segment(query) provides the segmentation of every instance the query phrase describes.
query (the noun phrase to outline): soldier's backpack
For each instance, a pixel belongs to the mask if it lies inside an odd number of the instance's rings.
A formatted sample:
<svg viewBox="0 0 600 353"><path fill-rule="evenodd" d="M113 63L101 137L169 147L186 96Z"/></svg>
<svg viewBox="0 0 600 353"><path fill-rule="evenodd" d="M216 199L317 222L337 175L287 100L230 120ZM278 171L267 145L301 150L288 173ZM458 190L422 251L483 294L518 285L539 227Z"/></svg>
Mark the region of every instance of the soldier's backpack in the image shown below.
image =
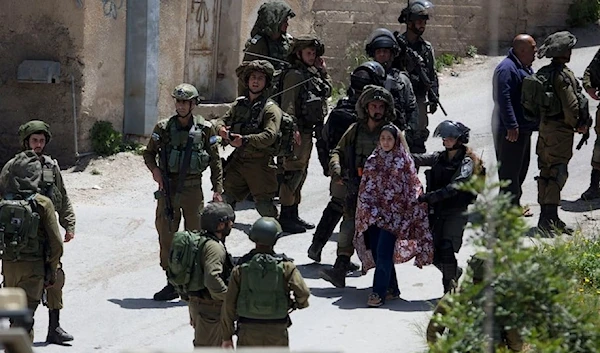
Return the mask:
<svg viewBox="0 0 600 353"><path fill-rule="evenodd" d="M285 282L283 265L285 258L268 254L259 253L254 255L250 261L245 262L240 265L241 278L240 285L240 290L237 302L237 312L240 317L267 320L282 319L287 317L291 301L289 297L289 293L286 293L287 284Z"/></svg>
<svg viewBox="0 0 600 353"><path fill-rule="evenodd" d="M357 116L354 104L349 99L345 98L340 100L334 109L330 113L324 126L324 130L326 138L327 149L331 150L335 148L343 135L353 123L357 122Z"/></svg>
<svg viewBox="0 0 600 353"><path fill-rule="evenodd" d="M205 289L203 268L200 263L200 253L207 241L212 240L203 232L198 232L182 231L174 234L169 256L169 260L168 267L166 272L168 281L174 286L178 293L182 294Z"/></svg>
<svg viewBox="0 0 600 353"><path fill-rule="evenodd" d="M38 235L38 230L40 219L34 199L35 194L23 199L4 199L0 201L0 256L4 259L15 260L19 260L22 255L28 255L41 254L41 249L42 245Z"/></svg>
<svg viewBox="0 0 600 353"><path fill-rule="evenodd" d="M545 66L535 73L523 79L521 98L521 103L524 109L524 116L526 120L538 123L544 118L556 116L562 112L562 108L560 100L556 94L553 83L558 70L551 66Z"/></svg>
<svg viewBox="0 0 600 353"><path fill-rule="evenodd" d="M294 146L294 134L296 130L296 125L293 118L288 114L282 110L282 118L279 131L277 133L277 137L275 142L272 147L273 149L273 156L278 157L288 157L293 156ZM262 121L262 116L269 105L276 104L273 100L268 100L260 114L262 114L258 121Z"/></svg>

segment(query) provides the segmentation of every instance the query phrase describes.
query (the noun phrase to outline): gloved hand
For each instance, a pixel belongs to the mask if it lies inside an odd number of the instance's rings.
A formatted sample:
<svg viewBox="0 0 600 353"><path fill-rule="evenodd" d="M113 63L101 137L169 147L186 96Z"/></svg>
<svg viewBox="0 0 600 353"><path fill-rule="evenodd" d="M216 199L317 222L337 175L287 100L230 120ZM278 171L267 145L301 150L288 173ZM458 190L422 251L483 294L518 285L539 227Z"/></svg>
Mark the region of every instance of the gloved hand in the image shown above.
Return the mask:
<svg viewBox="0 0 600 353"><path fill-rule="evenodd" d="M431 194L429 193L425 193L421 195L420 195L417 200L422 203L430 203Z"/></svg>
<svg viewBox="0 0 600 353"><path fill-rule="evenodd" d="M429 114L434 114L437 110L438 106L437 102L429 102Z"/></svg>

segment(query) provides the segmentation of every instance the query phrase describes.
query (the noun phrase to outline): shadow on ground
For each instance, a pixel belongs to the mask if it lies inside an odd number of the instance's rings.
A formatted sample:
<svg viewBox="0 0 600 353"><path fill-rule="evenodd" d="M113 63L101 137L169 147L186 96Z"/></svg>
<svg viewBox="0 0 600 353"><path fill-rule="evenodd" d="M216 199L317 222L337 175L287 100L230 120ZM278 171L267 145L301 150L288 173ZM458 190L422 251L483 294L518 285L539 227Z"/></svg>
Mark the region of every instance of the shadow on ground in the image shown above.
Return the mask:
<svg viewBox="0 0 600 353"><path fill-rule="evenodd" d="M319 271L325 269L332 268L332 265L327 265L314 262L313 263L298 265L296 267L300 272L303 278L308 279L320 279ZM354 271L354 272L347 274L346 278L347 277L360 277L361 275L360 271Z"/></svg>
<svg viewBox="0 0 600 353"><path fill-rule="evenodd" d="M561 200L560 207L561 205L561 209L567 212L581 213L585 212L589 212L600 209L600 199L596 199L592 201L586 201L582 199L578 199L573 201L565 200Z"/></svg>
<svg viewBox="0 0 600 353"><path fill-rule="evenodd" d="M369 308L366 303L369 295L372 291L371 287L358 289L355 287L347 287L345 288L311 288L311 294L317 297L326 298L333 298L340 297L331 304L345 310L362 309L386 309L391 311L406 312L419 312L432 311L440 300L440 298L421 300L408 301L403 299L389 300L382 306L378 308Z"/></svg>
<svg viewBox="0 0 600 353"><path fill-rule="evenodd" d="M182 300L165 302L161 301L156 301L151 299L145 298L125 298L121 299L108 299L108 301L119 306L124 309L163 309L170 308L174 307L187 306L186 302Z"/></svg>

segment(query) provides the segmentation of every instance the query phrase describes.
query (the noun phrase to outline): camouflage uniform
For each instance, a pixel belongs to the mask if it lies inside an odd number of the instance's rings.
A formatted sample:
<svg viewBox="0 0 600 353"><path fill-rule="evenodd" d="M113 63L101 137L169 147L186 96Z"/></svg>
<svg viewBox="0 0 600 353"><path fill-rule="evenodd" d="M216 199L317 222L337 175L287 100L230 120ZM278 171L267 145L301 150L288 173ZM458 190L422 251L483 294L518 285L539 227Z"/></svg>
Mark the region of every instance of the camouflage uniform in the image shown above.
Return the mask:
<svg viewBox="0 0 600 353"><path fill-rule="evenodd" d="M298 217L298 206L301 201L301 189L306 179L308 166L313 144L313 133L322 131L324 119L327 113L327 98L331 96L332 82L328 73L314 66L309 66L297 57L304 48L316 48L317 59L324 54L324 47L317 38L309 36L303 36L295 39L294 44L288 59L293 67L284 74L281 101L281 109L293 117L298 127L302 144L294 146L294 157L285 158L283 165L284 169L283 182L280 187L279 198L281 205L281 215L279 220L284 230L290 233L299 233L315 227ZM313 79L301 85L300 83L312 78Z"/></svg>
<svg viewBox="0 0 600 353"><path fill-rule="evenodd" d="M254 223L250 231L250 239L257 244L257 248L241 258L232 272L222 314L221 326L223 333L223 340L231 342L232 337L235 333L234 324L237 320L237 346L256 346L260 347L273 346L289 346L288 327L292 324L288 314L290 309L303 309L309 306L308 300L310 291L296 266L284 255L275 254L273 247L282 233L281 227L276 220L268 217L263 217ZM253 278L250 272L258 257L277 264L277 273L271 276L266 273L259 283L249 283ZM247 309L252 303L261 305L259 312ZM267 282L267 278L276 283ZM293 299L289 296L293 292ZM274 299L269 301L264 298Z"/></svg>
<svg viewBox="0 0 600 353"><path fill-rule="evenodd" d="M519 352L523 350L523 340L517 328L507 328L501 324L501 320L494 318L493 323L493 341L497 349L506 348L512 351ZM429 344L433 344L438 341L438 336L442 335L447 328L434 321L434 317L447 315L450 310L452 305L447 296L444 296L441 301L437 304L427 328L426 333L426 339ZM469 262L469 268L472 274L474 285L484 281L486 255L479 253L473 256ZM479 291L478 296L484 294Z"/></svg>
<svg viewBox="0 0 600 353"><path fill-rule="evenodd" d="M211 171L212 190L217 193L222 193L223 187L223 172L217 144L211 144L210 137L217 135L212 123L206 120L200 115L195 116L190 113L188 126L182 126L181 117L175 115L168 119L159 121L154 128L152 136L143 155L145 164L150 171L160 168L164 180L165 168L168 168L168 182L170 186L170 201L173 208L173 218L172 223L168 218L166 211L166 196L161 192L154 193L158 200L156 209L155 224L159 236L160 254L160 264L163 269L167 270L169 253L174 233L178 230L183 215L184 221L184 230L201 230L200 215L204 206L204 199L202 189L202 173L207 164ZM198 92L192 85L183 84L176 87L172 95L175 99L186 100L191 100L193 105L197 100ZM186 147L190 134L194 135L190 162L189 166L183 166ZM160 295L154 300L170 300L160 298L176 298L176 292L168 283L164 295ZM157 162L161 149L165 149L168 161L166 167L163 161ZM180 174L184 167L188 170L182 178Z"/></svg>
<svg viewBox="0 0 600 353"><path fill-rule="evenodd" d="M350 87L348 91L348 96L339 100L336 106L330 113L321 134L317 134L317 141L316 145L319 158L325 176L330 176L329 165L331 149L335 148L350 125L357 121L356 106L357 101L365 86L371 84L382 87L386 79L385 68L373 60L362 64L354 70L350 76ZM321 262L321 252L343 215L343 207L346 195L346 186L335 182L332 177L329 190L331 198L324 211L315 231L311 245L308 250L308 257L317 262Z"/></svg>
<svg viewBox="0 0 600 353"><path fill-rule="evenodd" d="M28 307L34 314L41 300L45 280L55 285L57 279L57 273L63 252L63 245L53 204L51 200L45 196L37 194L41 181L42 170L39 158L33 151L26 151L18 154L3 168L0 177L3 181L0 191L4 198L10 195L25 197L36 194L33 199L37 206L36 212L40 215L38 234L39 241L48 247L42 247L35 253L20 254L18 258L12 253L5 251L2 257L2 273L5 287L20 287L26 292ZM33 321L29 323L13 320L12 325L22 327L28 332L33 342Z"/></svg>
<svg viewBox="0 0 600 353"><path fill-rule="evenodd" d="M433 47L430 42L426 41L420 36L416 41L411 43L408 39L407 32L401 34L395 32L398 42L405 43L409 49L411 49L422 58L422 64L415 62L405 53L400 55L394 62L394 67L407 71L415 94L417 103L419 116L417 129L411 132L407 138L411 143L411 152L416 153L426 153L425 142L429 137L428 122L428 107L431 115L437 110L437 100L429 91L429 87L419 78L419 68L424 71L431 84L431 88L437 97L439 97L439 87L437 74L435 70L435 56ZM421 0L416 1L412 0L407 8L403 10L401 15L398 19L400 23L408 23L417 19L422 19L429 20L429 15L428 10L433 6L429 1Z"/></svg>
<svg viewBox="0 0 600 353"><path fill-rule="evenodd" d="M251 32L251 38L246 42L243 62L246 63L256 60L267 59L278 71L287 68L286 60L292 44L293 38L289 33L281 33L281 24L288 19L296 16L292 10L286 3L279 1L270 1L262 4L258 11L258 16ZM238 95L245 95L245 83L241 78L238 82ZM252 52L261 55L261 58L252 54ZM278 77L276 76L274 82L278 82ZM264 57L269 57L274 59L268 59ZM272 38L277 36L277 40Z"/></svg>
<svg viewBox="0 0 600 353"><path fill-rule="evenodd" d="M590 187L582 194L581 199L590 200L600 198L600 109L597 109L596 114L595 130L596 136L591 163L592 169ZM600 89L600 51L599 49L593 59L586 69L583 76L583 88L586 90L593 90L597 93Z"/></svg>
<svg viewBox="0 0 600 353"><path fill-rule="evenodd" d="M544 116L540 123L536 152L538 156L538 166L540 173L537 178L538 186L538 202L542 208L537 227L542 231L549 232L555 227L564 232L571 233L572 229L568 228L558 217L557 210L561 200L560 193L568 178L567 166L573 154L572 150L575 130L587 123L581 114L580 107L587 106L587 99L582 95L580 86L574 74L563 62L567 55L576 43L576 39L570 32L557 32L547 37L543 45L539 48L538 57L546 56L553 59L552 63L538 71L551 70L555 72L553 83L554 92L561 105L562 110L559 114L552 116ZM559 58L564 58L561 62Z"/></svg>
<svg viewBox="0 0 600 353"><path fill-rule="evenodd" d="M350 267L350 258L354 252L353 241L355 230L355 212L361 173L365 162L379 143L379 136L381 129L386 123L395 120L393 98L389 92L381 87L369 85L365 89L356 103L358 122L352 125L342 137L337 146L331 152L329 167L333 180L337 182L342 179L347 189L343 210L343 218L338 237L337 259L332 269L326 269L320 272L320 276L338 287L345 287L345 276ZM376 100L386 102L386 110L382 120L377 125L374 130L370 130L367 122L371 119L368 115L367 107L369 103Z"/></svg>
<svg viewBox="0 0 600 353"><path fill-rule="evenodd" d="M204 289L194 292L189 292L189 305L190 320L195 332L193 343L195 347L210 346L220 347L222 342L222 336L220 324L222 305L226 295L228 282L233 266L231 255L227 251L224 241L226 234L222 234L221 239L216 235L218 226L223 220L228 221L235 219L234 211L228 204L220 202L212 202L207 204L201 216L204 233L209 239L200 250L198 266L202 267Z"/></svg>
<svg viewBox="0 0 600 353"><path fill-rule="evenodd" d="M245 199L250 194L254 196L257 211L263 216L277 217L277 211L273 200L277 190L276 167L273 162L274 147L281 124L282 113L280 108L271 100L267 99L264 92L253 102L246 96L239 97L227 113L215 123L217 131L230 125L231 132L243 135L243 145L235 150L229 158L225 169L226 175L224 183L224 200L232 205ZM257 60L250 63L244 70L244 76L246 84L252 71L260 71L267 73L267 86L272 79L273 69L271 64L263 60Z"/></svg>
<svg viewBox="0 0 600 353"><path fill-rule="evenodd" d="M45 154L40 154L39 157L42 164L42 168L41 181L39 186L42 194L51 199L54 207L58 215L58 220L61 227L65 229L67 233L74 234L75 232L76 219L73 208L65 187L59 165L57 160ZM61 343L73 340L73 337L67 333L60 327L59 320L59 312L63 307L62 295L65 282L65 276L62 265L60 262L57 273L56 283L51 287L46 289L47 304L45 303L49 310L49 316L50 316L47 342L54 343ZM19 129L19 137L22 143L22 151L29 150L29 139L32 134L43 134L46 136L46 146L50 141L52 136L48 124L42 121L36 120L32 120L22 125ZM5 168L9 168L13 160L5 164ZM8 180L0 179L0 184L4 185ZM4 189L1 185L0 189Z"/></svg>

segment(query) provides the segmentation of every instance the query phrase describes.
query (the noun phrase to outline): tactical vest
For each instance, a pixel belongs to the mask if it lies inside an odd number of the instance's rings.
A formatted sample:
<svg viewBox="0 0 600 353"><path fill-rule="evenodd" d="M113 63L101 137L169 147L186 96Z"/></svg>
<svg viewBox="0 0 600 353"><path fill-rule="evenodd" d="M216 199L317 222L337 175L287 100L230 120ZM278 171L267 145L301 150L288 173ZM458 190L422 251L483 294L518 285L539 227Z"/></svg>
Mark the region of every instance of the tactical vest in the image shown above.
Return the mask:
<svg viewBox="0 0 600 353"><path fill-rule="evenodd" d="M437 160L430 169L425 172L426 174L427 183L426 192L432 192L441 189L449 185L458 173L460 173L463 160L466 158L466 154L464 150L458 152L452 160L448 161L446 157L446 152L438 152ZM470 192L463 191L459 191L457 196L442 201L434 206L441 210L460 209L465 209L475 200L476 196Z"/></svg>
<svg viewBox="0 0 600 353"><path fill-rule="evenodd" d="M421 39L414 43L409 43L404 33L403 35L410 48L420 55L424 63L424 67L422 67L427 77L431 80L435 74L434 69L434 61L433 48L431 44ZM407 70L409 74L409 78L412 84L415 95L421 97L427 95L427 88L424 82L422 82L416 70L409 67Z"/></svg>
<svg viewBox="0 0 600 353"><path fill-rule="evenodd" d="M63 196L61 192L56 183L57 177L56 175L58 167L55 160L53 160L50 156L42 155L42 181L40 185L41 193L45 196L49 198L52 202L54 206L57 211L62 209L63 200Z"/></svg>
<svg viewBox="0 0 600 353"><path fill-rule="evenodd" d="M185 158L185 153L189 138L191 145L191 154L190 163L185 174L192 175L199 175L210 165L210 156L206 149L211 148L206 145L206 135L205 128L211 128L211 123L206 121L201 117L193 117L194 121L191 129L179 129L176 121L177 117L173 117L167 122L165 130L168 134L168 142L166 148L168 159L168 169L169 173L179 174L183 167L183 162Z"/></svg>
<svg viewBox="0 0 600 353"><path fill-rule="evenodd" d="M554 83L556 76L561 71L554 65L548 65L543 67L535 73L529 76L524 78L521 90L521 103L524 109L524 115L525 119L539 123L540 120L547 118L554 120L559 120L563 118L563 113L561 101L557 95L554 87Z"/></svg>
<svg viewBox="0 0 600 353"><path fill-rule="evenodd" d="M396 119L394 122L401 130L405 130L407 122L406 114L406 110L408 103L405 98L404 90L406 89L405 82L401 79L400 75L404 75L400 71L396 69L392 69L389 74L386 75L386 81L384 82L384 86L392 95L394 99L394 105L396 112Z"/></svg>
<svg viewBox="0 0 600 353"><path fill-rule="evenodd" d="M43 240L41 236L39 227L40 217L37 211L38 206L34 199L35 194L23 199L13 199L9 196L0 201L0 247L1 257L3 260L16 261L20 260L23 255L29 258L35 258L44 259Z"/></svg>
<svg viewBox="0 0 600 353"><path fill-rule="evenodd" d="M347 98L343 98L338 103L334 109L330 113L325 125L326 133L326 147L329 151L336 147L343 135L353 123L357 122L357 116L355 108L355 102Z"/></svg>
<svg viewBox="0 0 600 353"><path fill-rule="evenodd" d="M251 45L255 45L262 40L266 41L267 53L258 53L269 57L281 60L286 61L291 46L292 36L286 33L282 37L280 40L272 40L266 36L259 34L254 35L251 39L249 39L245 46L246 52L250 47ZM276 60L269 60L268 58L254 57L249 54L251 60L267 60L278 70L285 69L287 65L283 62Z"/></svg>
<svg viewBox="0 0 600 353"><path fill-rule="evenodd" d="M240 265L241 280L240 289L237 301L237 313L239 317L260 320L275 320L287 318L290 302L289 294L287 291L287 285L284 275L284 259L269 254L257 253L248 261Z"/></svg>
<svg viewBox="0 0 600 353"><path fill-rule="evenodd" d="M232 132L242 135L255 134L262 132L263 128L263 116L261 113L267 101L266 99L262 99L253 103L252 106L248 106L245 101L249 98L243 97L239 97L236 102L234 113L231 117L232 118L231 129Z"/></svg>
<svg viewBox="0 0 600 353"><path fill-rule="evenodd" d="M302 76L301 81L309 80L312 76L313 79L304 83L301 87L300 93L296 99L295 105L296 109L295 114L300 128L311 129L318 124L322 124L327 113L327 106L326 102L329 89L327 85L319 76L308 71L307 68L296 68L293 73ZM286 76L281 74L283 80ZM284 87L282 83L280 87Z"/></svg>
<svg viewBox="0 0 600 353"><path fill-rule="evenodd" d="M378 145L379 141L379 137L381 130L381 126L372 132L369 131L367 125L358 123L356 126L356 137L354 142L355 154L355 167L362 169L367 159L373 152Z"/></svg>

